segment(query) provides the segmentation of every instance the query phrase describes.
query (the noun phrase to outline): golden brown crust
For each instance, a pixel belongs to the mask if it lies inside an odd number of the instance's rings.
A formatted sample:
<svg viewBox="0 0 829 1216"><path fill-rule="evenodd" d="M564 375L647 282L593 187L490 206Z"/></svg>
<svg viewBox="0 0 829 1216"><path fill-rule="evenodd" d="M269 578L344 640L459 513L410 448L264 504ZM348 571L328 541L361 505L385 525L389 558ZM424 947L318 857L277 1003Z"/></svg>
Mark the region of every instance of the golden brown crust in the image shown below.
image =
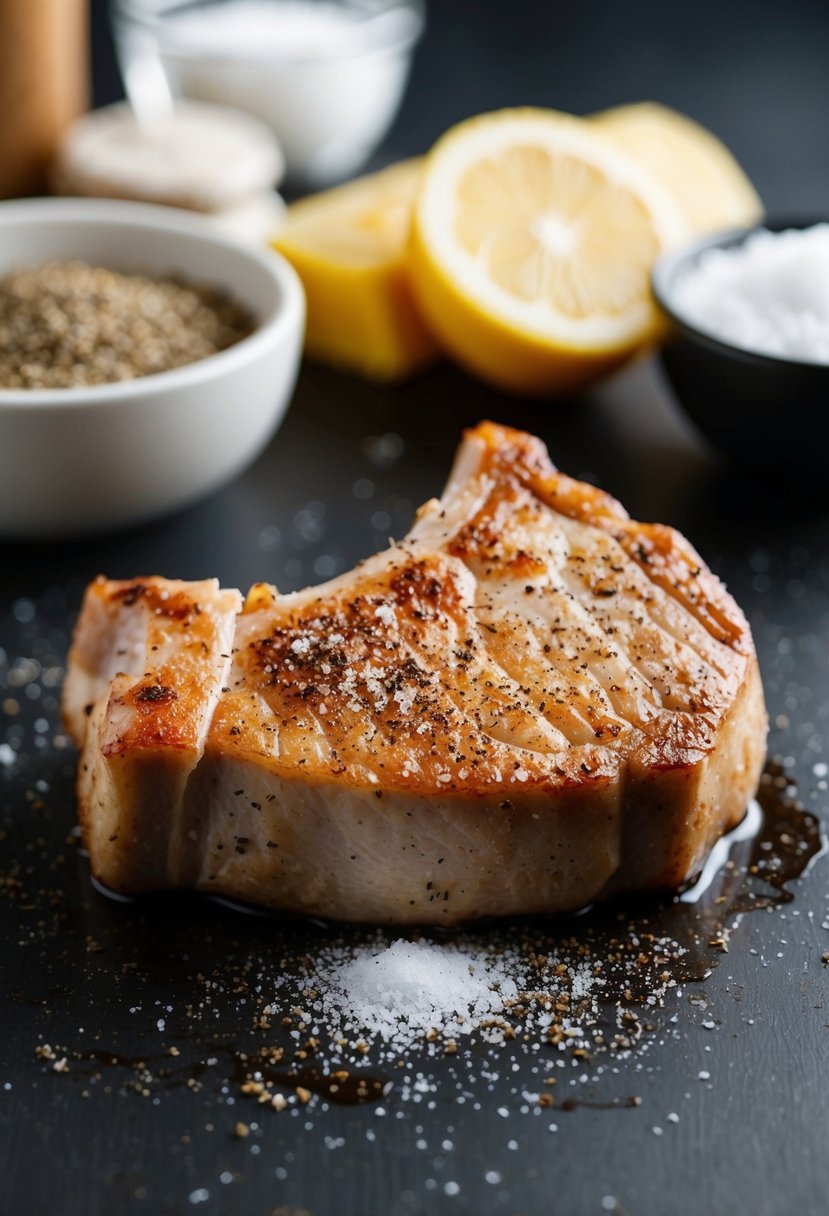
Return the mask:
<svg viewBox="0 0 829 1216"><path fill-rule="evenodd" d="M87 734L80 802L96 873L123 889L185 884L338 918L453 922L468 916L559 910L619 890L680 884L698 868L718 834L738 819L759 778L765 743L765 710L750 630L737 605L684 538L668 527L637 524L610 495L556 472L538 439L485 422L468 433L443 500L426 504L406 540L322 587L283 597L265 583L253 586L240 613L239 597L208 584L173 584L159 578L91 585L71 658L66 703L77 736L79 699L91 688L96 706ZM112 666L125 637L130 661Z"/></svg>
<svg viewBox="0 0 829 1216"><path fill-rule="evenodd" d="M561 514L605 530L619 541L626 553L644 569L651 581L676 598L703 623L713 637L746 654L754 653L748 622L734 600L707 567L691 544L677 531L664 525L639 523L631 520L622 506L607 493L588 484L576 481L559 472L552 463L542 442L532 436L487 421L466 433L468 439L480 439L487 445L488 465L507 485L513 478L529 486L539 499Z"/></svg>
<svg viewBox="0 0 829 1216"><path fill-rule="evenodd" d="M229 691L219 706L207 747L261 762L285 777L300 763L306 779L444 797L479 797L496 788L506 796L517 787L549 791L606 780L635 748L655 772L696 765L715 747L718 722L734 698L753 650L748 626L736 605L686 541L671 529L635 524L609 495L556 472L538 439L485 422L466 437L485 446L477 474L485 490L438 550L405 543L317 595L277 598L270 589L254 589L239 625ZM621 685L596 686L590 669L615 664L627 681L638 665L669 668L671 685L644 674L637 712L617 703ZM562 519L575 520L587 533L556 552ZM678 616L671 628L691 642L682 654L658 614ZM554 582L558 568L579 581L575 595ZM626 649L619 640L623 622L632 636ZM502 610L492 587L508 605Z"/></svg>

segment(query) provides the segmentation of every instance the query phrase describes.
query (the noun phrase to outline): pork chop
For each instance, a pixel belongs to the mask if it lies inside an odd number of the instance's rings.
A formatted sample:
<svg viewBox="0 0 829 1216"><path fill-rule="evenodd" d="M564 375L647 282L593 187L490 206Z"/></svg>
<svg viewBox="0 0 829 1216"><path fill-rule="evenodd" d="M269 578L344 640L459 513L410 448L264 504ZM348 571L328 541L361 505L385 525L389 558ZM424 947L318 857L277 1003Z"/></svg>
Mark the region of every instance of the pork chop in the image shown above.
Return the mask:
<svg viewBox="0 0 829 1216"><path fill-rule="evenodd" d="M680 886L698 872L715 840L739 821L760 780L767 726L760 676L749 627L737 605L687 541L670 528L633 522L611 496L555 471L540 440L486 422L466 434L444 495L424 505L406 539L326 584L288 595L258 583L245 599L212 583L96 580L87 591L70 655L64 699L66 721L81 751L78 788L80 818L94 873L108 886L126 892L185 887L336 920L451 924L471 918L571 910L617 892Z"/></svg>

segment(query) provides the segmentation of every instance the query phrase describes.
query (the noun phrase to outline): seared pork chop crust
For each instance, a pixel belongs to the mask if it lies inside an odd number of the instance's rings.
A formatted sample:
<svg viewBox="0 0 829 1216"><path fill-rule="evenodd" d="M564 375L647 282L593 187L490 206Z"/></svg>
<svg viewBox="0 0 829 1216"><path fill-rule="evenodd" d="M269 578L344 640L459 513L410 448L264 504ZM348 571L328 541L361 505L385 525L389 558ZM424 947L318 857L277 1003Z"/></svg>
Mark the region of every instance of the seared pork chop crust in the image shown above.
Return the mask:
<svg viewBox="0 0 829 1216"><path fill-rule="evenodd" d="M90 586L77 628L64 697L67 723L82 750L79 784L80 817L96 875L121 891L189 886L285 909L343 920L452 923L473 917L568 910L618 891L679 886L699 870L716 838L739 820L758 782L765 751L766 717L756 656L745 616L687 541L670 528L633 522L612 497L555 471L540 440L486 422L466 435L442 500L426 503L406 539L327 584L287 596L259 583L239 610L239 593L154 578Z"/></svg>

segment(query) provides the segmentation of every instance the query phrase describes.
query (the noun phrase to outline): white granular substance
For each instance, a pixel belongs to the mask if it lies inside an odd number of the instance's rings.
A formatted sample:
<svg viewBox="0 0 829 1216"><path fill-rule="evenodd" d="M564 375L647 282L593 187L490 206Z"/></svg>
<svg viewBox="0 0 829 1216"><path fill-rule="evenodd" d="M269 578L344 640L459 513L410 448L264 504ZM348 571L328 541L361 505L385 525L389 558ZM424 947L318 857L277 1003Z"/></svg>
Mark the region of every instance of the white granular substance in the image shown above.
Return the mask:
<svg viewBox="0 0 829 1216"><path fill-rule="evenodd" d="M674 282L673 303L678 313L705 333L751 352L829 365L829 224L824 223L805 229L780 232L759 231L735 247L708 250Z"/></svg>
<svg viewBox="0 0 829 1216"><path fill-rule="evenodd" d="M434 1031L445 1037L457 1037L468 1034L485 1019L500 1016L510 1002L516 1001L524 978L500 959L491 959L476 951L423 941L413 942L398 940L385 948L373 951L359 951L352 957L334 962L310 979L307 987L315 994L308 1011L313 1016L322 1016L329 1027L333 1025L347 1035L363 1035L401 1046Z"/></svg>
<svg viewBox="0 0 829 1216"><path fill-rule="evenodd" d="M541 949L525 941L493 950L483 934L463 934L450 941L396 940L386 943L380 933L369 942L319 944L312 959L304 959L305 977L296 987L295 970L285 963L280 975L260 978L258 991L270 990L264 1017L287 1016L291 1036L301 1046L307 1040L358 1067L369 1050L375 1062L396 1063L409 1056L460 1052L460 1040L499 1047L519 1037L538 1052L544 1043L563 1056L612 1051L617 1059L648 1047L642 1040L644 1023L619 994L635 988L642 1009L657 1010L678 983L664 968L687 952L671 938L647 934L644 941L631 929L612 939L611 953L606 959L575 943L545 941Z"/></svg>
<svg viewBox="0 0 829 1216"><path fill-rule="evenodd" d="M657 1010L677 983L664 966L686 952L676 941L648 934L645 942L632 930L613 940L611 955L605 959L576 944L545 942L541 950L524 942L493 950L483 935L464 934L449 941L384 941L381 933L369 942L323 944L302 965L308 969L297 987L289 964L277 976L261 977L259 991L270 990L264 1018L282 1017L298 1047L308 1042L352 1066L361 1067L369 1051L375 1063L397 1064L407 1057L461 1053L461 1041L497 1048L519 1038L537 1053L543 1045L576 1062L591 1052L613 1052L616 1060L645 1049L643 1021L618 994L635 987L643 1009Z"/></svg>

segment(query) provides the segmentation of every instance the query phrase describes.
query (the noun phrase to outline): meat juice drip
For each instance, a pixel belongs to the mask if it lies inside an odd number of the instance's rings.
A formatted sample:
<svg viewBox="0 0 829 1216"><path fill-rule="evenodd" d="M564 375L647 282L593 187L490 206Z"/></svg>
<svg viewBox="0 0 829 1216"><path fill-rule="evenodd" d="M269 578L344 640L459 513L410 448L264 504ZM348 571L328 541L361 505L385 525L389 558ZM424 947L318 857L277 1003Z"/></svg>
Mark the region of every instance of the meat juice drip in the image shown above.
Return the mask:
<svg viewBox="0 0 829 1216"><path fill-rule="evenodd" d="M795 898L787 885L801 876L812 863L827 850L827 841L817 817L806 810L796 797L796 785L777 761L770 761L764 770L757 797L764 814L763 827L755 842L748 868L749 877L760 879L777 891L776 896L756 897L750 906L759 907L787 903Z"/></svg>
<svg viewBox="0 0 829 1216"><path fill-rule="evenodd" d="M375 1103L388 1096L393 1086L392 1079L364 1068L335 1068L329 1071L320 1065L293 1065L278 1067L268 1062L267 1050L253 1049L249 1052L241 1051L231 1043L224 1042L203 1046L199 1059L179 1062L182 1052L175 1046L165 1052L140 1055L129 1055L102 1047L68 1051L65 1072L84 1082L102 1075L101 1070L126 1070L133 1074L129 1087L154 1092L192 1087L213 1073L217 1079L232 1081L245 1092L246 1087L261 1086L261 1094L308 1092L336 1105L363 1105ZM51 1059L51 1054L41 1058Z"/></svg>
<svg viewBox="0 0 829 1216"><path fill-rule="evenodd" d="M794 896L789 887L825 849L819 821L798 802L794 785L779 764L768 764L756 802L743 822L726 838L718 868L679 895L640 895L594 906L569 917L488 923L453 932L437 929L406 932L406 938L503 960L508 971L519 969L526 979L519 1001L536 1009L546 1000L560 1001L569 1025L593 1027L572 1048L583 1053L647 1050L665 1017L662 1011L677 1001L685 985L703 982L721 962L741 913L787 904ZM283 1047L241 1050L240 1042L215 1042L198 1016L178 1028L175 1039L191 1062L175 1058L170 1048L139 1057L101 1048L67 1053L69 1073L99 1081L102 1070L133 1074L120 1088L146 1095L169 1089L232 1086L235 1093L280 1110L287 1104L372 1104L389 1094L391 1080L373 1069L378 1062L401 1063L407 1055L443 1054L442 1040L427 1048L422 1041L387 1051L376 1041L363 1058L351 1059L334 1045L325 1016L318 1015L320 1042L309 1054L299 1049L309 1031L298 1016L292 1020L302 1031L302 1043L284 1025L283 1013L295 1010L297 976L306 975L315 986L334 950L352 958L377 950L383 955L399 932L331 925L207 897L201 903L211 922L204 939L209 956L250 959L264 974L280 951L288 957L289 982L275 993L273 1027L266 1040ZM143 985L184 981L190 990L201 977L181 972L181 959L163 967L150 947L173 908L179 916L195 916L196 903L189 892L136 898L125 919L91 903L92 929L114 931L114 943L138 921L145 946L136 968ZM606 1102L590 1086L583 1097L551 1096L548 1103L565 1112L586 1105L608 1110L637 1105L623 1095ZM504 1010L502 1046L514 1038L525 1038L526 1022L511 1008ZM212 973L228 991L233 991L239 962L220 963ZM471 1061L486 1049L480 1028L462 1051ZM550 1063L560 1059L560 1037L552 1036ZM226 940L243 912L248 929ZM548 1053L538 1021L531 1032L541 1040L541 1061ZM555 961L564 959L567 978L556 980ZM576 972L595 977L582 992ZM706 1002L692 991L687 995L692 1005ZM248 1021L239 1029L248 1038Z"/></svg>
<svg viewBox="0 0 829 1216"><path fill-rule="evenodd" d="M604 1111L622 1109L637 1109L641 1104L641 1098L632 1095L625 1099L618 1099L606 1102L599 1102L586 1099L567 1098L558 1104L556 1109L560 1111L571 1112L581 1108Z"/></svg>
<svg viewBox="0 0 829 1216"><path fill-rule="evenodd" d="M578 959L602 961L602 985L597 997L602 1004L644 1005L668 976L676 984L702 982L728 951L729 923L741 913L786 904L795 897L789 887L827 847L817 818L797 800L795 784L776 760L767 762L756 801L749 806L745 819L716 845L709 861L717 868L710 874L706 865L700 877L678 896L638 894L595 905L551 922L538 918L511 923L490 922L493 937L518 937L529 956L546 946L571 951ZM312 927L321 933L323 942L334 937L359 941L363 931L210 895L201 897L208 905L261 924L263 932L269 923L287 930ZM93 877L94 889L120 903L136 903L147 913L157 904L163 916L165 903L171 898L189 903L191 894L128 897L110 890ZM422 935L428 939L450 943L459 939L458 931L430 928ZM480 925L467 931L477 938ZM639 942L644 948L641 952L630 944ZM718 866L716 849L723 849ZM664 940L666 949L653 944Z"/></svg>
<svg viewBox="0 0 829 1216"><path fill-rule="evenodd" d="M607 905L595 905L573 926L572 946L600 959L616 959L616 965L603 970L604 985L598 998L604 1004L620 1003L635 1006L645 1005L658 983L666 974L677 984L698 983L706 979L727 951L733 924L742 913L788 904L796 897L788 885L800 878L814 861L826 851L827 843L818 818L806 810L797 797L795 784L777 761L767 761L755 802L748 808L746 817L721 843L726 846L719 866L713 875L704 873L683 892L666 902L662 896L622 897ZM640 940L651 945L657 940L669 939L676 948L645 952L642 968L631 967L619 948L623 941Z"/></svg>
<svg viewBox="0 0 829 1216"><path fill-rule="evenodd" d="M286 1091L304 1089L336 1105L360 1105L375 1103L388 1096L391 1091L393 1083L390 1079L364 1070L336 1069L332 1072L327 1072L316 1066L292 1067L286 1070L266 1069L261 1070L265 1079Z"/></svg>
<svg viewBox="0 0 829 1216"><path fill-rule="evenodd" d="M241 1052L226 1043L225 1050L227 1058L231 1063L233 1080L244 1089L253 1082L262 1084L264 1093L275 1089L289 1092L306 1091L337 1105L361 1105L378 1102L390 1093L393 1083L391 1079L363 1068L334 1067L329 1069L317 1064L292 1064L282 1067L272 1062L274 1056L265 1049Z"/></svg>
<svg viewBox="0 0 829 1216"><path fill-rule="evenodd" d="M208 1065L201 1061L186 1064L176 1063L169 1053L149 1053L142 1055L129 1055L100 1047L72 1050L67 1054L68 1066L65 1071L70 1075L84 1082L100 1079L104 1072L128 1071L133 1074L128 1086L142 1092L151 1086L154 1091L178 1089L190 1087L208 1071Z"/></svg>

